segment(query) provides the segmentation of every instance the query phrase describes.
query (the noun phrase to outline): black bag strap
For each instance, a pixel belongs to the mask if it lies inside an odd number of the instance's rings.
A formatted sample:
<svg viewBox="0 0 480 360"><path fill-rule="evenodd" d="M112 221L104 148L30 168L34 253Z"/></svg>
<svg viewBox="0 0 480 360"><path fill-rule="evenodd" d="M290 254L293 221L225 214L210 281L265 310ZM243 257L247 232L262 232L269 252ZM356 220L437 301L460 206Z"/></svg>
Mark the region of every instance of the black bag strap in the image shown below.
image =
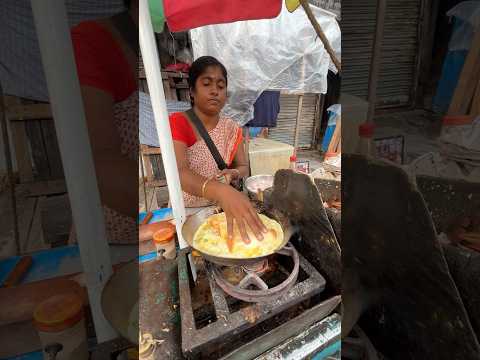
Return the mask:
<svg viewBox="0 0 480 360"><path fill-rule="evenodd" d="M123 12L118 14L112 17L112 21L115 27L120 33L127 44L136 55L139 56L139 39L138 28L131 17L128 11Z"/></svg>
<svg viewBox="0 0 480 360"><path fill-rule="evenodd" d="M201 121L192 109L189 109L186 114L195 126L201 137L202 137L210 151L217 164L218 168L221 170L227 169L227 166L218 150L205 127Z"/></svg>

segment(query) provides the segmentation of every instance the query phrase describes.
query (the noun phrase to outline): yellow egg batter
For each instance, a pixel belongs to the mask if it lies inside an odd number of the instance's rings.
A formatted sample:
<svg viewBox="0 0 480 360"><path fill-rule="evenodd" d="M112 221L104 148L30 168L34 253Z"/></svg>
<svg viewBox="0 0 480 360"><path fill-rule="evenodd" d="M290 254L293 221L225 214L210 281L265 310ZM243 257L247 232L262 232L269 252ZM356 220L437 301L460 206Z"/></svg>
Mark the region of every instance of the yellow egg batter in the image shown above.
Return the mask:
<svg viewBox="0 0 480 360"><path fill-rule="evenodd" d="M227 242L227 228L226 217L224 213L211 215L198 229L194 236L193 243L194 248L206 254L222 257L231 258L250 258L268 255L277 250L283 241L284 236L282 228L278 222L260 213L259 217L268 230L268 233L264 235L264 239L260 242L247 226L247 232L251 241L249 244L244 243L236 225L234 227L234 235L233 248L230 253Z"/></svg>

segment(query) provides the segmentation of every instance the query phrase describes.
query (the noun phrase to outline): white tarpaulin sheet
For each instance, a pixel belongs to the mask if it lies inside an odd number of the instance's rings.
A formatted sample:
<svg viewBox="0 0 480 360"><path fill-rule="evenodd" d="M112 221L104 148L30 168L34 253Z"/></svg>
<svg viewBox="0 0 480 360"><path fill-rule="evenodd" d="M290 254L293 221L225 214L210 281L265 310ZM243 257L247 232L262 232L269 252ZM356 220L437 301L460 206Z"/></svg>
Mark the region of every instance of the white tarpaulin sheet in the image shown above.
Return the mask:
<svg viewBox="0 0 480 360"><path fill-rule="evenodd" d="M224 109L224 113L243 125L253 118L253 105L258 96L266 89L311 93L327 93L327 74L329 69L337 71L302 7L289 14L284 4L282 11L278 17L273 19L245 21L227 24L211 25L194 29L190 31L195 58L206 55L214 56L226 66L228 73L228 102ZM341 33L335 15L322 9L311 6L315 16L336 54L340 59L341 47Z"/></svg>

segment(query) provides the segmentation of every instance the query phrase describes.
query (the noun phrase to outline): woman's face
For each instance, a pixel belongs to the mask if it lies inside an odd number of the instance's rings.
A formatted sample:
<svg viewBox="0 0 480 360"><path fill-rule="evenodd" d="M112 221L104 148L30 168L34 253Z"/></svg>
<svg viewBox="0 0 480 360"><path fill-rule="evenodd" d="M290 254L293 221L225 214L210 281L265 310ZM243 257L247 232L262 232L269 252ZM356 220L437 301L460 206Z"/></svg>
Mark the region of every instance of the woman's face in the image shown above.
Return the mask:
<svg viewBox="0 0 480 360"><path fill-rule="evenodd" d="M197 79L192 94L194 101L194 106L198 108L202 112L209 115L217 115L225 105L227 94L226 80L219 66L209 66Z"/></svg>

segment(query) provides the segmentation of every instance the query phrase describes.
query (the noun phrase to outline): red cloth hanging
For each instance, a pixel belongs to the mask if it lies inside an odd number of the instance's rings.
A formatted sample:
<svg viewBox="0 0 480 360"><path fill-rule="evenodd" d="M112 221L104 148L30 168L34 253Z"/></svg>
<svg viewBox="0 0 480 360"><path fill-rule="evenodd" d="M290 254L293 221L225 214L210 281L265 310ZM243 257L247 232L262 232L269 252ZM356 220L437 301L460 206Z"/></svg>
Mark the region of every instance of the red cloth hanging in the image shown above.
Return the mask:
<svg viewBox="0 0 480 360"><path fill-rule="evenodd" d="M282 7L282 0L264 0L260 1L234 0L163 0L164 14L170 31L175 32L185 31L191 29L202 26L214 24L228 23L245 20L252 20L274 18L278 16Z"/></svg>

